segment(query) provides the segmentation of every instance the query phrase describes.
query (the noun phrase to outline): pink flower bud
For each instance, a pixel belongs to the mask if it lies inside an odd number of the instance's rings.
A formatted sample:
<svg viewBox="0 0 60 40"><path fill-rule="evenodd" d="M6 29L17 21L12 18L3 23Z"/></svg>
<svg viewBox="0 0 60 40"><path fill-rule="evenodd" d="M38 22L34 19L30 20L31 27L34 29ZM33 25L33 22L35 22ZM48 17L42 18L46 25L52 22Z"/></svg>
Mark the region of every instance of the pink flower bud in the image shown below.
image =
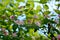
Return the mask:
<svg viewBox="0 0 60 40"><path fill-rule="evenodd" d="M24 21L22 20L18 20L14 21L14 22L19 25L23 25L24 23Z"/></svg>
<svg viewBox="0 0 60 40"><path fill-rule="evenodd" d="M18 33L13 33L12 36L14 37L18 36L16 34Z"/></svg>
<svg viewBox="0 0 60 40"><path fill-rule="evenodd" d="M9 35L9 33L5 31L4 34L5 36Z"/></svg>
<svg viewBox="0 0 60 40"><path fill-rule="evenodd" d="M27 20L28 24L32 24L32 20L29 19Z"/></svg>
<svg viewBox="0 0 60 40"><path fill-rule="evenodd" d="M39 17L36 15L34 15L34 18L37 19Z"/></svg>
<svg viewBox="0 0 60 40"><path fill-rule="evenodd" d="M60 14L58 14L59 19L60 18Z"/></svg>
<svg viewBox="0 0 60 40"><path fill-rule="evenodd" d="M59 36L58 34L57 39L60 40L60 35Z"/></svg>
<svg viewBox="0 0 60 40"><path fill-rule="evenodd" d="M34 23L38 26L40 26L40 22L38 21Z"/></svg>
<svg viewBox="0 0 60 40"><path fill-rule="evenodd" d="M55 40L54 36L53 38L52 36L52 40Z"/></svg>
<svg viewBox="0 0 60 40"><path fill-rule="evenodd" d="M12 20L16 17L13 15L9 17L11 18L9 19L13 19Z"/></svg>
<svg viewBox="0 0 60 40"><path fill-rule="evenodd" d="M57 19L55 19L55 21L58 25L59 24L59 20Z"/></svg>

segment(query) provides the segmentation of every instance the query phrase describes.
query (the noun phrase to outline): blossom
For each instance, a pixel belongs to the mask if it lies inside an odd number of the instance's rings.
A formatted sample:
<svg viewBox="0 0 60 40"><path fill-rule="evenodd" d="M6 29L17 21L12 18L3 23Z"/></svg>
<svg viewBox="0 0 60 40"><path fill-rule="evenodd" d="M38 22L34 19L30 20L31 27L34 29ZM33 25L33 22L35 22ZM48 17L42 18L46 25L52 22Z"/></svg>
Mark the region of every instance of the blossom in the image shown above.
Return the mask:
<svg viewBox="0 0 60 40"><path fill-rule="evenodd" d="M34 23L38 26L40 26L40 22L38 21Z"/></svg>
<svg viewBox="0 0 60 40"><path fill-rule="evenodd" d="M9 19L13 19L12 20L16 17L13 15L9 17L11 18Z"/></svg>
<svg viewBox="0 0 60 40"><path fill-rule="evenodd" d="M36 15L34 15L34 18L37 19L39 17Z"/></svg>
<svg viewBox="0 0 60 40"><path fill-rule="evenodd" d="M30 19L27 20L28 24L32 24L32 20Z"/></svg>
<svg viewBox="0 0 60 40"><path fill-rule="evenodd" d="M58 25L59 24L59 20L57 19L55 19L55 21Z"/></svg>
<svg viewBox="0 0 60 40"><path fill-rule="evenodd" d="M23 25L24 23L24 21L22 20L18 20L14 21L14 22L19 25Z"/></svg>
<svg viewBox="0 0 60 40"><path fill-rule="evenodd" d="M60 18L60 14L58 14L59 19Z"/></svg>
<svg viewBox="0 0 60 40"><path fill-rule="evenodd" d="M11 36L16 37L17 35L16 36L17 33L16 32L11 34L13 35Z"/></svg>
<svg viewBox="0 0 60 40"><path fill-rule="evenodd" d="M60 35L59 36L58 34L57 39L60 40Z"/></svg>
<svg viewBox="0 0 60 40"><path fill-rule="evenodd" d="M54 36L53 38L52 36L52 40L55 40Z"/></svg>
<svg viewBox="0 0 60 40"><path fill-rule="evenodd" d="M9 34L6 30L4 33L5 36L9 35Z"/></svg>

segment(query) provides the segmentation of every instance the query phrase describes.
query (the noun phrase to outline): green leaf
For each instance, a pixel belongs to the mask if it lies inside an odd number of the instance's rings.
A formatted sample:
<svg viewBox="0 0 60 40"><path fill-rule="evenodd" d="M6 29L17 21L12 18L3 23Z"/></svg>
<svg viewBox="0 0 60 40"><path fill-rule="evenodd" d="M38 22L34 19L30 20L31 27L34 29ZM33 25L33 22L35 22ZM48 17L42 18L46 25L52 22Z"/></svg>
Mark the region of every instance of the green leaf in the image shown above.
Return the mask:
<svg viewBox="0 0 60 40"><path fill-rule="evenodd" d="M35 29L30 29L29 32L30 35L33 36L34 30Z"/></svg>
<svg viewBox="0 0 60 40"><path fill-rule="evenodd" d="M3 5L6 6L9 4L10 0L2 0Z"/></svg>
<svg viewBox="0 0 60 40"><path fill-rule="evenodd" d="M28 2L32 2L34 0L28 0Z"/></svg>
<svg viewBox="0 0 60 40"><path fill-rule="evenodd" d="M57 4L58 7L60 7L60 4Z"/></svg>
<svg viewBox="0 0 60 40"><path fill-rule="evenodd" d="M46 15L50 14L50 11L44 11L44 15Z"/></svg>
<svg viewBox="0 0 60 40"><path fill-rule="evenodd" d="M32 1L30 1L26 3L26 8L31 8L29 7L33 8L34 6L34 2Z"/></svg>
<svg viewBox="0 0 60 40"><path fill-rule="evenodd" d="M58 14L60 14L60 10L56 10L54 11Z"/></svg>
<svg viewBox="0 0 60 40"><path fill-rule="evenodd" d="M44 7L45 10L49 9L48 5L45 4Z"/></svg>
<svg viewBox="0 0 60 40"><path fill-rule="evenodd" d="M31 10L29 13L32 15L35 13Z"/></svg>
<svg viewBox="0 0 60 40"><path fill-rule="evenodd" d="M0 5L0 9L3 10L1 9L5 8L3 4L1 2Z"/></svg>
<svg viewBox="0 0 60 40"><path fill-rule="evenodd" d="M46 18L45 17L42 21L42 24L46 24L51 20L49 20Z"/></svg>
<svg viewBox="0 0 60 40"><path fill-rule="evenodd" d="M37 13L38 12L41 10L41 6L39 4L36 9Z"/></svg>
<svg viewBox="0 0 60 40"><path fill-rule="evenodd" d="M15 0L19 2L24 2L26 0Z"/></svg>
<svg viewBox="0 0 60 40"><path fill-rule="evenodd" d="M45 4L43 3L47 3L48 0L40 0L40 3Z"/></svg>
<svg viewBox="0 0 60 40"><path fill-rule="evenodd" d="M60 0L56 0L56 1L60 1Z"/></svg>
<svg viewBox="0 0 60 40"><path fill-rule="evenodd" d="M55 37L59 35L55 33L54 34Z"/></svg>
<svg viewBox="0 0 60 40"><path fill-rule="evenodd" d="M43 20L44 18L44 16L40 14L39 17L40 20Z"/></svg>
<svg viewBox="0 0 60 40"><path fill-rule="evenodd" d="M1 4L0 2L0 6L3 6L2 2Z"/></svg>

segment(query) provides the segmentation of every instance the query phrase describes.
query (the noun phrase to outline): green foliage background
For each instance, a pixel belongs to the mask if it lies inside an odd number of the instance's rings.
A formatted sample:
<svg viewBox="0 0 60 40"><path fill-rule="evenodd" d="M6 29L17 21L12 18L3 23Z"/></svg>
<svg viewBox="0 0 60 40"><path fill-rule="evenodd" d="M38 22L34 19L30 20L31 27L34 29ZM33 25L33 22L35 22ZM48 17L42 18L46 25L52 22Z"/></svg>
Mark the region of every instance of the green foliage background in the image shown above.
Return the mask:
<svg viewBox="0 0 60 40"><path fill-rule="evenodd" d="M54 19L49 19L48 15L51 13L51 11L49 11L49 7L48 7L47 2L50 2L51 0L40 0L40 1L34 0L34 1L33 0L27 0L27 2L25 2L25 0L16 0L14 1L14 0L2 0L0 1L0 28L1 30L0 30L0 40L51 40L52 39L52 37L55 37L57 39L56 37L58 34L60 34L60 18L58 19L59 20L59 23L57 23L54 21ZM20 15L25 14L26 15L26 20L23 20L24 21L24 24L23 25L19 25L15 23L14 20L17 20L18 16L20 16ZM38 3L43 5L43 9L45 9L42 11L42 7L38 5L36 9L34 9L34 6L36 6L34 5L34 2L40 3ZM8 35L4 35L3 31L2 31L2 28L3 28L8 31L9 34ZM43 34L38 33L38 31L40 28L41 30L45 30L47 28L48 30L43 32L44 33L44 35ZM54 10L57 14L60 15L60 10L57 9L54 9ZM19 6L20 4L19 3L22 2L26 4L25 6ZM14 15L15 17L14 20L12 20L10 18L11 15ZM13 33L16 33L17 36L14 37L12 36ZM39 25L36 25L35 22L37 22L38 21L40 24ZM60 7L60 4L55 5L59 8ZM53 14L49 16L52 17L52 16L57 16ZM34 15L37 15L35 17L37 16L38 18L34 18ZM56 27L51 24L53 24L56 25ZM18 28L18 31L15 30ZM23 29L23 27L27 29ZM48 27L44 26L47 25ZM59 0L56 0L58 2ZM42 12L39 14L39 12ZM28 22L30 22L30 24ZM27 20L30 20L30 21ZM8 20L6 21L6 20ZM12 25L12 24L14 24ZM59 28L57 29L57 28ZM44 11L45 10L45 11ZM41 13L42 13L42 14ZM31 21L31 22L30 21ZM46 35L47 34L47 35Z"/></svg>

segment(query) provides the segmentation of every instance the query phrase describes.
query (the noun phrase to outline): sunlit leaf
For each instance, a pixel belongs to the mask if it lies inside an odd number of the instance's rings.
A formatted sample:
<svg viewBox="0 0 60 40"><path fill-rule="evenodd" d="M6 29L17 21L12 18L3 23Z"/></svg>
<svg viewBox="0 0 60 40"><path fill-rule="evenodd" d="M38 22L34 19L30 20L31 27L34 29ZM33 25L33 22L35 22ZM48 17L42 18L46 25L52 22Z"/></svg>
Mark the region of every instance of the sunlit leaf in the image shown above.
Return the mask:
<svg viewBox="0 0 60 40"><path fill-rule="evenodd" d="M24 2L24 0L15 0L19 2Z"/></svg>
<svg viewBox="0 0 60 40"><path fill-rule="evenodd" d="M44 15L46 15L50 14L50 11L44 11Z"/></svg>
<svg viewBox="0 0 60 40"><path fill-rule="evenodd" d="M58 14L60 14L60 10L56 10L54 11Z"/></svg>
<svg viewBox="0 0 60 40"><path fill-rule="evenodd" d="M27 2L26 6L27 8L32 7L33 9L34 5L34 2L32 1L28 1L30 2Z"/></svg>
<svg viewBox="0 0 60 40"><path fill-rule="evenodd" d="M48 5L44 5L44 9L46 10L49 9Z"/></svg>
<svg viewBox="0 0 60 40"><path fill-rule="evenodd" d="M39 4L36 8L36 9L37 14L40 10L41 12L41 6Z"/></svg>
<svg viewBox="0 0 60 40"><path fill-rule="evenodd" d="M47 3L48 0L40 0L40 3L45 4L43 3Z"/></svg>

